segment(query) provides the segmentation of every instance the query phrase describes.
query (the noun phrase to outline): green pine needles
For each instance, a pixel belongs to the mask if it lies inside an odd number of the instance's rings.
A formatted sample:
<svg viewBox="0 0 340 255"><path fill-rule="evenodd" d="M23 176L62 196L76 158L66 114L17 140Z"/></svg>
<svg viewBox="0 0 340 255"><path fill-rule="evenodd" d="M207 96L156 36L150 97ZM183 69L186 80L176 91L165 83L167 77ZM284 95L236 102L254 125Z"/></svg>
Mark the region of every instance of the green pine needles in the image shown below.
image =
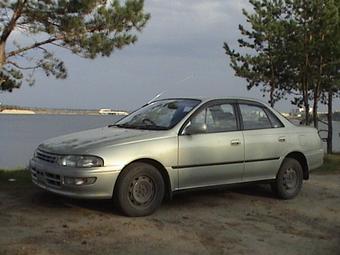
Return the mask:
<svg viewBox="0 0 340 255"><path fill-rule="evenodd" d="M58 58L53 52L53 47L59 47L85 58L93 59L99 56L110 56L115 49L120 49L137 41L137 33L141 32L150 18L150 14L144 12L144 0L128 0L124 1L114 0L21 0L14 1L9 0L1 0L0 5L0 91L10 91L21 86L22 82L34 83L34 72L41 70L48 76L53 76L59 79L67 78L67 70L63 60ZM18 32L19 36L27 37L32 40L10 41L10 35Z"/></svg>

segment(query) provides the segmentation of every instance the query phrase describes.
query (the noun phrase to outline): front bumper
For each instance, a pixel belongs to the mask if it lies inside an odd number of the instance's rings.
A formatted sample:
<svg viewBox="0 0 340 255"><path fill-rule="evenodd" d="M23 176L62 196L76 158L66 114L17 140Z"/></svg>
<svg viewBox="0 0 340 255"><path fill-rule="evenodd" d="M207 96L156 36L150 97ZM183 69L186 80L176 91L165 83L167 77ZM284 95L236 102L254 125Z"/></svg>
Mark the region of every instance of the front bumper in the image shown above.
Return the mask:
<svg viewBox="0 0 340 255"><path fill-rule="evenodd" d="M120 171L118 170L113 170L107 167L89 168L84 169L63 167L36 159L32 159L29 164L29 171L31 172L32 182L41 188L57 194L75 198L98 199L107 199L112 197L114 187ZM92 184L80 185L69 185L64 182L64 177L96 177L96 181Z"/></svg>

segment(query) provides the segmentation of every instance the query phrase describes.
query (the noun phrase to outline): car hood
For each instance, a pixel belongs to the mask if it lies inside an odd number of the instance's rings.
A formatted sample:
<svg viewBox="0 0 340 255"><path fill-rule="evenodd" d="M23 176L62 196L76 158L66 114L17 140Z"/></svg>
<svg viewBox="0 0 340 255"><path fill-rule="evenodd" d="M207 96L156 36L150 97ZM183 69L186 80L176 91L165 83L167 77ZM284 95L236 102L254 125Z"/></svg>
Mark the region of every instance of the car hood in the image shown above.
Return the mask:
<svg viewBox="0 0 340 255"><path fill-rule="evenodd" d="M139 130L137 129L129 129L114 127L103 127L79 132L53 138L47 140L42 143L38 148L48 152L60 154L84 154L93 152L97 148L109 147L116 146L128 143L132 143L139 142L147 140L155 139L165 136L166 131Z"/></svg>

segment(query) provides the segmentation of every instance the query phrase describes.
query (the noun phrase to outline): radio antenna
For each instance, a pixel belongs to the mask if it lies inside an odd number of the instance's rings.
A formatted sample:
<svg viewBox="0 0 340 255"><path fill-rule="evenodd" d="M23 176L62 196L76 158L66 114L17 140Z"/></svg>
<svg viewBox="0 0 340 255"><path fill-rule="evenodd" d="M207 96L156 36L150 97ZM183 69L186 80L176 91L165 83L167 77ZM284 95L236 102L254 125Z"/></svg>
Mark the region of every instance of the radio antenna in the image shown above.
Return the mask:
<svg viewBox="0 0 340 255"><path fill-rule="evenodd" d="M191 74L188 76L184 78L183 79L176 82L175 81L175 85L177 85L177 86L181 84L187 80L192 79L194 76L193 72L192 74ZM154 101L154 100L158 98L168 90L165 90L159 93L149 101L146 103L149 104Z"/></svg>
<svg viewBox="0 0 340 255"><path fill-rule="evenodd" d="M147 105L148 104L152 102L159 97L165 92L167 91L165 89L164 91L158 94L153 98L149 101L148 101Z"/></svg>

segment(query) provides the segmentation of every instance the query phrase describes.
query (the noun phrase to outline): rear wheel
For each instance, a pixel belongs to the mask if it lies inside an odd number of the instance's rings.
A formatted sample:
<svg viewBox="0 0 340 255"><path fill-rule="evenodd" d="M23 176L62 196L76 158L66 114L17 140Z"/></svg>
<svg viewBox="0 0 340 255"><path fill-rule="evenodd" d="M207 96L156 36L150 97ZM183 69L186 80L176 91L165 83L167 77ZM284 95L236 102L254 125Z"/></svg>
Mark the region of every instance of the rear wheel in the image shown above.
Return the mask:
<svg viewBox="0 0 340 255"><path fill-rule="evenodd" d="M302 187L303 181L303 171L300 163L296 160L292 158L285 158L280 168L276 178L275 182L270 185L274 193L276 193L280 198L285 199L291 199L297 196L300 191Z"/></svg>
<svg viewBox="0 0 340 255"><path fill-rule="evenodd" d="M126 167L119 178L115 191L114 197L123 213L128 216L145 216L151 214L159 208L164 196L164 181L160 172L153 166L149 164L141 162L133 163Z"/></svg>

